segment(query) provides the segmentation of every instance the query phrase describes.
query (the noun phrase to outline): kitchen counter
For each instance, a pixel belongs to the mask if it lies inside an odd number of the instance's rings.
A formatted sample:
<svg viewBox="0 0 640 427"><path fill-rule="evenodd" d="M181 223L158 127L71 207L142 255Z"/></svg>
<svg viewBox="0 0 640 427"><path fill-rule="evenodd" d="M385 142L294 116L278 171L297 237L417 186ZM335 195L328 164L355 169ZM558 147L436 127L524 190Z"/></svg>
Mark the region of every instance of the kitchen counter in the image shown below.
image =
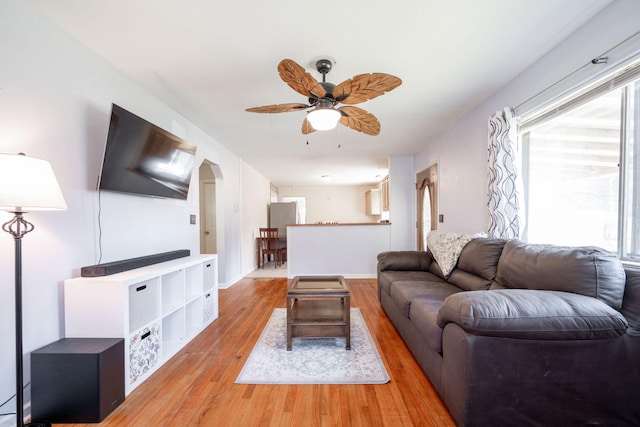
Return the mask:
<svg viewBox="0 0 640 427"><path fill-rule="evenodd" d="M303 224L287 224L287 227L300 227L323 226L351 226L372 225L390 225L389 221L386 223L376 222L354 223L344 223L330 222L325 223L321 223Z"/></svg>
<svg viewBox="0 0 640 427"><path fill-rule="evenodd" d="M303 275L340 275L353 278L371 278L376 277L377 267L377 254L390 249L391 223L372 222L370 223L347 223L303 224L287 225L287 256L288 276L293 277Z"/></svg>

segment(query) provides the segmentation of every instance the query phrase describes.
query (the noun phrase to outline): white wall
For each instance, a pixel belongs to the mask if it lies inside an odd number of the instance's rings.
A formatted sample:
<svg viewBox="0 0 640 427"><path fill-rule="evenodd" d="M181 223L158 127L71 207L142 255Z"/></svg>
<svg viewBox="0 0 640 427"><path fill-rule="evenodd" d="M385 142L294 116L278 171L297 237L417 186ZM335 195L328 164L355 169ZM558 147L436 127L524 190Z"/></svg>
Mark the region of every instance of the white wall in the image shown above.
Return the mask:
<svg viewBox="0 0 640 427"><path fill-rule="evenodd" d="M570 36L526 71L503 87L499 92L464 116L442 136L426 143L425 148L415 156L415 171L420 171L437 161L439 172L439 213L444 214L444 223L438 225L440 230L466 232L486 231L489 223L487 205L487 147L488 119L491 114L508 106L517 107L544 89L549 87L640 30L640 3L635 0L616 0L591 21ZM538 105L556 95L551 91L535 98ZM591 73L598 75L600 68L593 66ZM527 108L536 108L531 102L527 102ZM509 58L496 58L501 61Z"/></svg>
<svg viewBox="0 0 640 427"><path fill-rule="evenodd" d="M411 250L416 248L416 204L415 175L414 170L413 157L409 156L398 156L389 158L389 219L391 223L390 250Z"/></svg>
<svg viewBox="0 0 640 427"><path fill-rule="evenodd" d="M35 230L23 238L24 292L24 350L26 354L25 385L29 380L29 352L63 337L63 280L79 274L80 267L98 263L98 213L101 217L103 262L179 249L189 249L194 253L199 253L198 226L189 224L189 215L198 213L198 170L194 171L188 201L154 199L103 192L100 198L95 190L105 144L112 101L169 130L178 129L184 138L198 146L196 166L207 158L222 169L224 187L219 196L223 205L224 223L218 230L224 234L224 244L220 251L220 280L223 285L242 276L243 270L243 226L242 207L254 208L244 183L259 182L268 196L266 180L254 172L248 172L240 159L208 135L63 32L46 18L33 11L26 1L1 1L0 9L0 152L14 153L21 152L50 161L57 176L69 208L66 212L30 213L27 219L35 224ZM13 239L6 233L0 232L0 345L0 403L7 400L15 393L13 261ZM13 402L0 408L0 413L13 411ZM10 214L0 213L0 222L9 221Z"/></svg>
<svg viewBox="0 0 640 427"><path fill-rule="evenodd" d="M270 182L253 168L245 164L242 170L242 193L243 199L242 213L243 217L242 254L242 271L244 276L257 268L257 249L256 238L259 237L259 228L268 226L268 206L270 202Z"/></svg>
<svg viewBox="0 0 640 427"><path fill-rule="evenodd" d="M380 215L369 216L365 214L365 192L370 189L379 187L379 185L361 186L335 185L325 186L279 186L279 196L281 201L283 197L306 197L306 224L335 222L346 223L376 222L380 219Z"/></svg>

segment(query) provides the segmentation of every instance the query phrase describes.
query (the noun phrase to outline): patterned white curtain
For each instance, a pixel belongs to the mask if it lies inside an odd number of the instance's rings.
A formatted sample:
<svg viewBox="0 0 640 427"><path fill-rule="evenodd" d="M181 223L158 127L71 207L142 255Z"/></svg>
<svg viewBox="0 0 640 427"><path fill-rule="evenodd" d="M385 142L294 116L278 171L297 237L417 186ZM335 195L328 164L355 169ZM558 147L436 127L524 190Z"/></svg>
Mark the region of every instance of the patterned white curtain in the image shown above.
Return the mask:
<svg viewBox="0 0 640 427"><path fill-rule="evenodd" d="M520 237L521 226L523 222L519 215L521 195L521 187L517 170L517 129L514 111L510 108L506 108L502 111L498 111L489 118L488 150L489 199L488 204L490 219L488 234L491 237L509 239L516 239Z"/></svg>

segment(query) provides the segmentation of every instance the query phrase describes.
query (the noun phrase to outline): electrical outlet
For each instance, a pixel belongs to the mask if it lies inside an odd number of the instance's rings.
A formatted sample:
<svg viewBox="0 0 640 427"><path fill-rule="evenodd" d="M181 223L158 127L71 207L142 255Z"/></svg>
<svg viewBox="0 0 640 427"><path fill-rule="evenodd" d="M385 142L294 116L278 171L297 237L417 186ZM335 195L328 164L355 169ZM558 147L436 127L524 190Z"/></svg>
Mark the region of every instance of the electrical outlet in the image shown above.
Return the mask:
<svg viewBox="0 0 640 427"><path fill-rule="evenodd" d="M439 223L443 223L444 221L444 216L443 214L439 214L438 219Z"/></svg>
<svg viewBox="0 0 640 427"><path fill-rule="evenodd" d="M196 215L190 215L190 224L196 224Z"/></svg>

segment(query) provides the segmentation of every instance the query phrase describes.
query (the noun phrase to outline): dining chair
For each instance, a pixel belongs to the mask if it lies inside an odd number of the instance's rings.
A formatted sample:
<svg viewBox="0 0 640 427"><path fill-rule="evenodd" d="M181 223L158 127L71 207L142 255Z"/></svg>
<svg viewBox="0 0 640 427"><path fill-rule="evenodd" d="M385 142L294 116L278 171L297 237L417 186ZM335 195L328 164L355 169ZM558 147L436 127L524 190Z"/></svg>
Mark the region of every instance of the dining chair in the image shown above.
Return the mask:
<svg viewBox="0 0 640 427"><path fill-rule="evenodd" d="M283 240L279 240L278 244L278 248L280 259L280 265L282 266L287 260L287 240L285 239Z"/></svg>
<svg viewBox="0 0 640 427"><path fill-rule="evenodd" d="M266 255L268 261L270 255L273 255L275 267L277 267L279 258L281 259L281 255L280 251L278 247L278 228L260 228L260 260L263 268L266 263L264 259Z"/></svg>

